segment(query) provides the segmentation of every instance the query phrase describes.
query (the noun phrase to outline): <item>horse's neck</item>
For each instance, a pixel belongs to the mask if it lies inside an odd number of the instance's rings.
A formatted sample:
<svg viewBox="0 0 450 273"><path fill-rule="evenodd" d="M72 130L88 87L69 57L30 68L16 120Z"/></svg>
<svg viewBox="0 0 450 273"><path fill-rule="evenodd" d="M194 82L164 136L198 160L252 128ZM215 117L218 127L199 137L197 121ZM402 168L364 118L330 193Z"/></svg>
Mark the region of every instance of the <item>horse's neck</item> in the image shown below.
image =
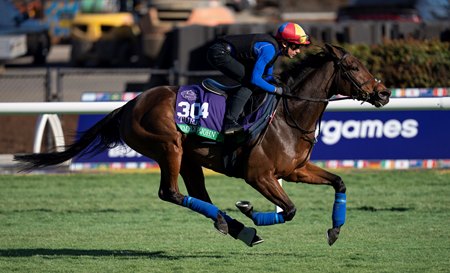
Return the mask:
<svg viewBox="0 0 450 273"><path fill-rule="evenodd" d="M281 101L275 117L264 138L261 147L271 150L276 149L281 154L295 158L299 162L305 162L310 155L311 149L315 141L315 133L316 127L326 107L327 103L323 101L313 101L284 98L285 101ZM292 94L304 98L310 98L316 100L327 99L332 85L333 67L325 65L307 74L301 84L294 84L295 88L292 90ZM285 153L282 151L290 151Z"/></svg>
<svg viewBox="0 0 450 273"><path fill-rule="evenodd" d="M292 93L296 94L301 97L305 98L320 99L329 99L332 95L331 88L334 78L335 74L333 64L330 60L330 62L326 62L319 68L311 70L307 68L305 72L299 73L303 76L297 76L297 78L302 78L300 82L295 82L292 86Z"/></svg>
<svg viewBox="0 0 450 273"><path fill-rule="evenodd" d="M283 110L279 118L289 123L286 116L290 113L297 123L303 129L307 131L313 131L327 104L324 102L319 102L316 100L325 100L331 97L332 92L331 88L333 83L334 71L333 64L329 62L324 64L321 68L317 69L309 74L301 83L295 85L295 90L292 90L292 93L297 95L301 98L305 98L300 100L290 99L287 103L287 107L283 103ZM290 126L288 126L297 133L299 130Z"/></svg>

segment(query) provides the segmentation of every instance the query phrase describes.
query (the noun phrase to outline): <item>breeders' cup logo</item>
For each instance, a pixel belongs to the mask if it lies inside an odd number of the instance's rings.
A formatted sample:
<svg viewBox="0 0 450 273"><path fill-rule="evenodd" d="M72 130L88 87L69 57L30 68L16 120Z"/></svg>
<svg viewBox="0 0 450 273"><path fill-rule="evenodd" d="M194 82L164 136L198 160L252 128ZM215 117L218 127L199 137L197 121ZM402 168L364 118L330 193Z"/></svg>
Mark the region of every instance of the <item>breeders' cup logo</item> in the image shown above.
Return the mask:
<svg viewBox="0 0 450 273"><path fill-rule="evenodd" d="M190 89L186 90L185 90L181 92L181 96L187 100L190 101L195 101L197 98L197 94L194 90Z"/></svg>

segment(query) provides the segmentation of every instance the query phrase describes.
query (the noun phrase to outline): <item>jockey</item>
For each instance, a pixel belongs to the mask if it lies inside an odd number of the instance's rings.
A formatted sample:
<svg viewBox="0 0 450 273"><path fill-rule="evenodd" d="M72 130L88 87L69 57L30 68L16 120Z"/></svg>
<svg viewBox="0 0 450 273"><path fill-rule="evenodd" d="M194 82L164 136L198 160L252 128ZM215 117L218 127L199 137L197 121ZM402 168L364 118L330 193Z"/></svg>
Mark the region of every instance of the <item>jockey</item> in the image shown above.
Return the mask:
<svg viewBox="0 0 450 273"><path fill-rule="evenodd" d="M235 35L225 36L221 38L208 49L207 58L210 64L225 75L241 84L241 88L228 99L227 107L224 120L223 131L224 135L230 135L242 131L242 126L237 122L238 118L251 95L253 87L258 87L267 92L281 95L283 91L282 87L273 85L273 66L279 55L293 58L301 52L301 47L310 44L310 39L301 26L295 23L287 22L279 27L275 36L268 34L255 34Z"/></svg>

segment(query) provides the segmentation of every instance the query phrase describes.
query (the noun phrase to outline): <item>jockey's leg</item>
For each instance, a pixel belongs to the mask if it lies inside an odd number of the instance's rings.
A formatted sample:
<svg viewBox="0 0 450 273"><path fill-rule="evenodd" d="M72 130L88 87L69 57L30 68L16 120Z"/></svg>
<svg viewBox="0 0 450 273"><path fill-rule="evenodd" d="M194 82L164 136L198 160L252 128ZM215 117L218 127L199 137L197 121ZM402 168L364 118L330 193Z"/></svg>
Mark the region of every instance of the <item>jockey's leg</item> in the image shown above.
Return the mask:
<svg viewBox="0 0 450 273"><path fill-rule="evenodd" d="M215 68L231 79L236 81L242 84L246 78L246 69L244 65L231 56L231 47L226 43L220 42L213 45L208 49L207 58L210 64ZM230 96L227 101L226 113L225 113L223 129L224 134L229 135L237 133L242 130L242 126L238 122L239 115L241 114L246 103L252 94L251 90L243 86L239 90Z"/></svg>
<svg viewBox="0 0 450 273"><path fill-rule="evenodd" d="M246 103L252 94L251 90L243 86L227 100L227 105L226 109L224 122L223 129L224 134L228 135L237 133L243 129L242 125L239 124L238 121L239 116L242 112Z"/></svg>
<svg viewBox="0 0 450 273"><path fill-rule="evenodd" d="M207 52L207 59L210 64L215 68L220 71L226 76L240 83L241 83L245 76L246 72L245 66L241 63L231 56L231 47L225 43L216 43L209 48Z"/></svg>

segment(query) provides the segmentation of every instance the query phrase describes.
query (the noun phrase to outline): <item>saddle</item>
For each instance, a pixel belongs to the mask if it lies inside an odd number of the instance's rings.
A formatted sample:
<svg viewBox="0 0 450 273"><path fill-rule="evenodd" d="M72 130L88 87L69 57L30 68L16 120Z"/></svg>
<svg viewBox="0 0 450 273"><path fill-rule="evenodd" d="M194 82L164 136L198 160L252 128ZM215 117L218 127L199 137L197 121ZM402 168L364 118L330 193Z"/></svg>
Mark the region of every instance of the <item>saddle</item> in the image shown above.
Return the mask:
<svg viewBox="0 0 450 273"><path fill-rule="evenodd" d="M241 86L242 85L227 86L220 83L212 79L208 78L202 81L202 87L207 91L223 96L227 98L229 93L236 92Z"/></svg>
<svg viewBox="0 0 450 273"><path fill-rule="evenodd" d="M218 82L213 79L208 78L202 81L202 86L205 90L224 97L228 99L228 95L238 91L242 85L234 85L230 86L224 85ZM244 107L243 113L240 114L241 118L247 116L256 111L263 105L269 95L267 92L258 89L254 90L252 95Z"/></svg>

